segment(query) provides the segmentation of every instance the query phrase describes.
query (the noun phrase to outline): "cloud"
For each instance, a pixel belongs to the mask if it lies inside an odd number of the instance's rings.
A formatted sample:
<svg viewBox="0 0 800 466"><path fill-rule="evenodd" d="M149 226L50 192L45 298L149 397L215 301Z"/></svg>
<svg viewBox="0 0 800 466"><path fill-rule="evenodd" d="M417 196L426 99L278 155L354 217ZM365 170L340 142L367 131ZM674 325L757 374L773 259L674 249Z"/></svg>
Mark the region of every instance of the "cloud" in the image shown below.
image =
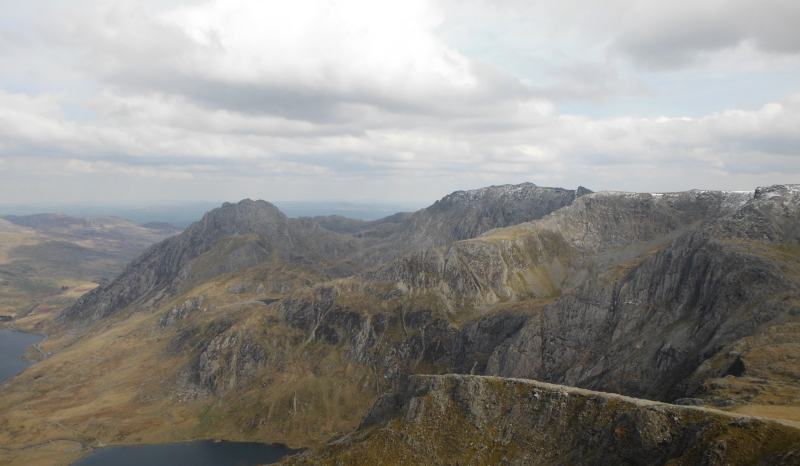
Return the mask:
<svg viewBox="0 0 800 466"><path fill-rule="evenodd" d="M250 178L340 181L352 179L393 180L411 177L492 180L512 177L551 179L595 179L606 170L618 170L641 180L661 179L667 166L679 176L712 174L716 177L780 171L797 175L800 168L800 93L753 111L731 110L697 118L618 118L598 120L576 115L558 115L546 103L523 105L507 117L502 131L479 126L467 133L458 121L423 127L376 127L353 132L349 126L332 126L207 108L179 97L118 96L108 91L97 98L94 109L103 117L97 122L68 121L59 108L59 96L30 97L0 93L0 129L2 136L1 157L15 162L4 167L5 173L28 170L31 163L53 172L111 174L167 179L205 179L213 175Z"/></svg>
<svg viewBox="0 0 800 466"><path fill-rule="evenodd" d="M610 117L593 117L569 107L573 114L558 113L563 100L635 108L658 93L664 99L664 70L694 62L708 54L726 54L733 47L743 57L793 56L795 31L768 31L768 19L782 13L791 18L795 7L772 1L759 13L742 1L682 2L668 8L652 2L621 0L601 4L584 1L492 2L472 1L441 4L423 0L385 4L355 0L281 2L248 0L212 0L162 7L160 3L81 0L80 7L57 10L41 22L41 34L7 34L0 23L1 65L20 63L42 90L0 84L0 174L4 196L22 188L18 180L47 179L28 191L69 190L77 179L113 190L112 179L137 185L124 193L160 197L166 192L194 196L213 192L234 201L236 197L328 197L327 189L355 197L414 196L414 200L431 200L450 190L529 180L540 184L640 190L752 186L771 177L773 182L800 175L800 93L744 107L734 100L691 118L646 118L618 111ZM486 27L468 47L450 39L471 32L471 27ZM464 16L455 27L446 17L461 5ZM521 67L512 69L500 57L505 52ZM627 60L650 69L648 73L633 72ZM246 189L272 190L270 194L250 193ZM672 73L681 80L692 73Z"/></svg>
<svg viewBox="0 0 800 466"><path fill-rule="evenodd" d="M767 0L756 2L748 0L720 0L700 1L680 0L674 2L640 1L623 15L619 30L609 47L612 52L630 57L639 66L655 69L680 67L695 63L711 53L748 45L763 53L797 55L800 51L800 31L796 26L800 21L800 3L789 0Z"/></svg>
<svg viewBox="0 0 800 466"><path fill-rule="evenodd" d="M506 102L530 97L530 92L521 80L491 65L470 60L440 40L432 31L442 21L441 12L431 1L419 0L381 4L364 0L304 0L293 2L246 0L214 0L202 4L186 6L159 13L148 12L136 6L100 2L78 14L59 19L54 38L82 50L82 68L103 82L126 92L180 95L207 107L307 121L337 123L359 119L367 107L384 113L446 115L488 112Z"/></svg>

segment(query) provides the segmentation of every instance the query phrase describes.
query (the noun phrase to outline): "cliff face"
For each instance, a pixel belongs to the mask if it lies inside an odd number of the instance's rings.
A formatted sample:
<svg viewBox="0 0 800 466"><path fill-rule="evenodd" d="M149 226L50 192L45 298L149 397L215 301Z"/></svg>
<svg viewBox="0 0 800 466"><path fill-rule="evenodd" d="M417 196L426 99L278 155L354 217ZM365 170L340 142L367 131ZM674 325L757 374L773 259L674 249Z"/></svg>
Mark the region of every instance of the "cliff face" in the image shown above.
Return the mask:
<svg viewBox="0 0 800 466"><path fill-rule="evenodd" d="M471 241L458 241L447 247L432 249L402 257L361 275L366 280L384 283L402 283L412 288L450 290L467 299L477 298L479 306L531 296L550 296L612 266L635 259L648 250L667 243L687 229L700 222L734 212L750 195L735 193L709 192L689 192L670 195L611 193L598 193L583 196L572 204L539 221L525 223L514 227L490 231Z"/></svg>
<svg viewBox="0 0 800 466"><path fill-rule="evenodd" d="M586 281L551 304L491 356L487 373L512 377L526 377L600 389L657 399L673 399L691 395L703 378L724 376L736 357L728 351L733 342L789 320L798 319L797 305L800 300L800 256L798 252L798 192L781 186L762 190L740 209L687 231L659 251L643 257L638 264L620 271L610 270ZM697 371L704 362L716 357L716 368L706 367L701 377Z"/></svg>
<svg viewBox="0 0 800 466"><path fill-rule="evenodd" d="M775 422L709 410L657 403L615 395L529 381L471 376L413 376L395 394L379 399L367 413L356 430L312 452L283 459L280 464L474 464L605 465L631 464L644 465L686 464L698 465L797 464L800 460L800 430Z"/></svg>
<svg viewBox="0 0 800 466"><path fill-rule="evenodd" d="M304 293L293 295L280 304L287 323L315 338L324 333L339 342L354 334L352 320L341 320L344 310L366 323L368 315L389 325L364 330L369 337L352 344L360 362L384 368L386 381L399 381L403 374L423 371L451 371L536 379L665 400L696 396L706 380L723 377L742 352L733 349L737 341L798 319L800 271L798 192L794 187L776 186L751 193L691 192L659 195L615 193L589 194L541 220L489 232L478 238L403 256L356 276L350 283L323 283Z"/></svg>

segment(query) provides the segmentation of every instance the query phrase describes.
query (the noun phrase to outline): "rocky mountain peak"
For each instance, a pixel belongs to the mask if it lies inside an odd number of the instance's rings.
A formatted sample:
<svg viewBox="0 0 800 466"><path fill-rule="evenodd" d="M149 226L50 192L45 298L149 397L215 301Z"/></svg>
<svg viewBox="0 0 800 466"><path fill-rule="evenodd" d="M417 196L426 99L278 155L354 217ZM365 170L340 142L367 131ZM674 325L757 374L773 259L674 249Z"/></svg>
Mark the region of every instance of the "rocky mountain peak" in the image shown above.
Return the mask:
<svg viewBox="0 0 800 466"><path fill-rule="evenodd" d="M415 212L397 232L380 243L353 257L354 261L370 266L381 264L399 256L450 244L456 241L475 238L493 229L511 226L541 218L573 203L576 199L592 192L584 187L572 190L562 188L540 187L532 183L495 186L466 191L457 191L442 198L429 207Z"/></svg>
<svg viewBox="0 0 800 466"><path fill-rule="evenodd" d="M800 185L796 184L780 184L778 185L774 185L767 187L760 187L755 190L755 199L770 199L775 197L800 198Z"/></svg>
<svg viewBox="0 0 800 466"><path fill-rule="evenodd" d="M238 234L261 234L269 237L275 246L279 248L288 248L291 244L287 230L288 219L277 207L270 203L262 200L255 200L245 199L235 204L226 202L220 207L205 214L202 220L191 225L187 230L187 236L195 236L215 240L223 236Z"/></svg>

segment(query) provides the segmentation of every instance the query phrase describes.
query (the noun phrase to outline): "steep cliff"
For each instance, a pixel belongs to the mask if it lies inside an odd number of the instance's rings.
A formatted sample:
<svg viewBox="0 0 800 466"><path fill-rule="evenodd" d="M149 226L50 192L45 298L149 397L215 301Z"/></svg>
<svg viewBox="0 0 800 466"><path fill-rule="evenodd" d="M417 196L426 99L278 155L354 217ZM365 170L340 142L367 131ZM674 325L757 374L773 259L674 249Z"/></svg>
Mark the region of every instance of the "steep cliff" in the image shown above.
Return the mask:
<svg viewBox="0 0 800 466"><path fill-rule="evenodd" d="M661 249L619 269L612 269L594 276L565 294L528 322L524 328L491 356L487 373L512 377L527 377L567 384L608 390L655 399L674 399L692 395L705 378L723 377L738 355L729 352L733 343L743 338L761 333L773 326L800 319L800 254L798 236L800 217L798 190L789 187L778 186L759 190L754 198L732 213L705 222L685 232Z"/></svg>
<svg viewBox="0 0 800 466"><path fill-rule="evenodd" d="M777 422L704 409L672 405L526 380L449 375L412 377L394 394L379 399L367 413L357 429L313 451L283 459L279 464L386 464L438 464L447 465L470 464L604 465L632 464L643 465L688 464L695 465L738 465L761 464L792 465L800 463L800 430Z"/></svg>

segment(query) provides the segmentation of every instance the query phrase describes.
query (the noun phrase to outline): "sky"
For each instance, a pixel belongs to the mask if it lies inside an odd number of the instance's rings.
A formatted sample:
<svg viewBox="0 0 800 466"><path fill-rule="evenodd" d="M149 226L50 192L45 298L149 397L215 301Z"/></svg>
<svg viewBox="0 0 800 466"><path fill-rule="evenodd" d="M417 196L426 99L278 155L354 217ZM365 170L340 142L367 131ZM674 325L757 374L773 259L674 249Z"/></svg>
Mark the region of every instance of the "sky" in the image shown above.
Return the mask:
<svg viewBox="0 0 800 466"><path fill-rule="evenodd" d="M283 0L3 0L0 21L0 204L58 202L236 201L242 198L429 203L455 190L529 181L542 186L659 193L692 189L746 190L779 183L800 183L800 4L795 0L437 0Z"/></svg>

